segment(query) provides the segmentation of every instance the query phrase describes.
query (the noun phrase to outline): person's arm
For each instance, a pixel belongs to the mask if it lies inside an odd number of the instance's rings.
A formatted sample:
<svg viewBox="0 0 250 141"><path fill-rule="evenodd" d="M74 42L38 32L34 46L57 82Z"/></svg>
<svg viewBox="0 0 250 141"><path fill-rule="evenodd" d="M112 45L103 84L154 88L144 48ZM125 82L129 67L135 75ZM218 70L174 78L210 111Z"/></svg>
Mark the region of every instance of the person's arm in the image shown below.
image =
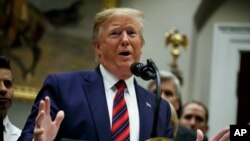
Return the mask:
<svg viewBox="0 0 250 141"><path fill-rule="evenodd" d="M49 97L45 97L45 100L41 100L41 101L39 105L39 110L38 114L36 118L34 132L34 141L53 141L55 138L59 129L61 123L64 118L64 113L65 112L61 111L58 112L54 121L51 120L50 111L50 101Z"/></svg>
<svg viewBox="0 0 250 141"><path fill-rule="evenodd" d="M212 137L209 141L229 141L230 139L230 132L229 128L225 128L221 130ZM197 132L197 136L196 141L203 141L204 135L200 129L198 129Z"/></svg>
<svg viewBox="0 0 250 141"><path fill-rule="evenodd" d="M40 123L47 118L44 117L49 116L53 120L56 119L57 115L61 109L59 100L58 83L54 75L49 75L45 80L43 87L42 87L37 96L32 107L32 108L31 112L26 121L25 125L19 138L18 137L18 141L32 141L32 140L34 137L34 132L35 128L39 127L38 123ZM51 106L48 113L46 107L47 106L48 108L48 104L45 99L46 96L49 97L49 105L51 105ZM46 116L45 110L46 108L47 115ZM51 114L49 115L48 115L49 112Z"/></svg>

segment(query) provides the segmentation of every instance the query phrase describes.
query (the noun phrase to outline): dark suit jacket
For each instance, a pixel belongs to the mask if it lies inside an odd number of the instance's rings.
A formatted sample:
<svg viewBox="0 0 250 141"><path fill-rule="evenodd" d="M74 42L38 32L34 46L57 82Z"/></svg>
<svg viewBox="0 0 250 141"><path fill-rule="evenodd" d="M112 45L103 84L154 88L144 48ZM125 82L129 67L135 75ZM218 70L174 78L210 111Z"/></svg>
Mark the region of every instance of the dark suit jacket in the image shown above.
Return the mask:
<svg viewBox="0 0 250 141"><path fill-rule="evenodd" d="M60 140L65 138L94 141L111 141L110 123L106 99L104 89L103 79L99 69L98 68L93 71L87 71L71 72L49 75L46 79L43 86L38 95L32 108L32 111L28 118L20 136L19 141L31 141L33 137L33 132L35 123L35 119L38 113L39 101L46 96L49 96L51 100L51 115L53 120L59 110L63 110L65 113L65 117L61 125L55 140ZM135 82L136 92L138 103L140 122L140 131L139 140L142 141L151 137L150 136L153 124L153 117L155 102L155 96L140 86ZM166 101L162 100L161 101L159 119L158 118L157 136L161 136L171 138L173 138L172 128L170 124L170 106Z"/></svg>

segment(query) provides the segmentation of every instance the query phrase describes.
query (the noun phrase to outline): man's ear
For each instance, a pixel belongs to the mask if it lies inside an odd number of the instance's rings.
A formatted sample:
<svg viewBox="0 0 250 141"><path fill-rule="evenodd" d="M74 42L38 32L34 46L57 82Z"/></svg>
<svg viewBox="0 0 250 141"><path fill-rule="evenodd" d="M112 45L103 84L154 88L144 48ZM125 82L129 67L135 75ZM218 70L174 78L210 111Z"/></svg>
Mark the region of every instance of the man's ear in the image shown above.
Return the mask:
<svg viewBox="0 0 250 141"><path fill-rule="evenodd" d="M98 41L97 40L93 40L95 41L92 41L92 46L93 44L94 49L99 48L100 45Z"/></svg>
<svg viewBox="0 0 250 141"><path fill-rule="evenodd" d="M93 47L95 50L95 52L98 58L99 58L101 54L100 43L97 41L93 41L92 43Z"/></svg>

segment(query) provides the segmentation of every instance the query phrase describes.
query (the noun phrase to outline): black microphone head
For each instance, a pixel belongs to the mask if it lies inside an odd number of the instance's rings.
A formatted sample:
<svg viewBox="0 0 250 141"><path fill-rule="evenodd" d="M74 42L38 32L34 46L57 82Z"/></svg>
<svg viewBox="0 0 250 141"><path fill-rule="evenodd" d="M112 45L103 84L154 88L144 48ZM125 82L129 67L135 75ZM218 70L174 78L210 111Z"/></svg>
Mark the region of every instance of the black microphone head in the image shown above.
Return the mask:
<svg viewBox="0 0 250 141"><path fill-rule="evenodd" d="M144 64L136 62L132 64L130 68L130 71L135 75L139 77L142 75L140 74L141 72L140 73L141 68L145 67L144 66Z"/></svg>
<svg viewBox="0 0 250 141"><path fill-rule="evenodd" d="M148 66L141 63L136 62L132 64L130 68L131 72L135 75L142 78L142 79L147 80L154 79L155 77L155 75L153 69L149 67Z"/></svg>

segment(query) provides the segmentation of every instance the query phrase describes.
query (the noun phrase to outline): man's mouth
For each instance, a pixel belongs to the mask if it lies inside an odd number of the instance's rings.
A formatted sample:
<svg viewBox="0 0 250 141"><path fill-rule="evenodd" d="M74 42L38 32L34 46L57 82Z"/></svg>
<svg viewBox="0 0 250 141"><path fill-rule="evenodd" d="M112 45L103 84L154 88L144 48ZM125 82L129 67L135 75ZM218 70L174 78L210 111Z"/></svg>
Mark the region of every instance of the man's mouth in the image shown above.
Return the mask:
<svg viewBox="0 0 250 141"><path fill-rule="evenodd" d="M129 56L131 53L128 51L124 51L119 54L120 55L125 56Z"/></svg>

